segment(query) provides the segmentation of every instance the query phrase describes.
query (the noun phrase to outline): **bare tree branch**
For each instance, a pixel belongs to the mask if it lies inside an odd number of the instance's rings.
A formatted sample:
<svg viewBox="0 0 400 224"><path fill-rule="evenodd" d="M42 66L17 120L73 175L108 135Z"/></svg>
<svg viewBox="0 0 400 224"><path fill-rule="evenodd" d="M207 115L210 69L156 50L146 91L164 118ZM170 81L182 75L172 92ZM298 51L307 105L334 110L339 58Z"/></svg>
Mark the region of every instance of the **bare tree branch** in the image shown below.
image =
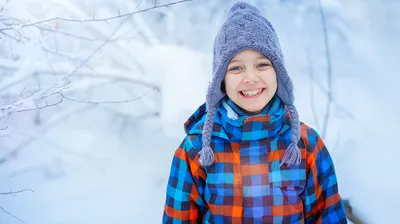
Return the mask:
<svg viewBox="0 0 400 224"><path fill-rule="evenodd" d="M21 34L18 30L14 29L7 30L9 29L6 28L12 27L18 24L14 23L10 23L6 22L3 21L14 20L15 20L21 23L21 21L17 19L13 18L1 18L0 21L0 23L4 25L5 28L1 28L0 31L0 33L7 37L8 37L15 40L18 43L22 42L23 43L25 42L21 39L24 38L25 40L29 40L29 38ZM17 37L10 35L12 34L7 33L7 31L11 31L17 34L19 36Z"/></svg>
<svg viewBox="0 0 400 224"><path fill-rule="evenodd" d="M92 105L88 105L88 106L81 107L77 109L72 109L69 111L65 111L55 119L49 122L35 133L38 135L42 135L53 128L54 128L62 124L70 118L76 115L89 109L94 107ZM0 165L4 164L5 163L9 160L13 158L16 158L21 151L33 143L37 140L35 136L29 136L27 140L23 141L18 146L14 148L9 152L7 154L0 158Z"/></svg>
<svg viewBox="0 0 400 224"><path fill-rule="evenodd" d="M92 19L72 19L57 17L41 21L29 23L29 22L14 21L10 23L1 22L7 27L0 29L0 34L1 34L18 42L22 41L24 37L18 30L25 27L35 27L42 30L46 29L39 26L40 24L55 21L84 22L95 22L102 21L107 22L114 19L126 17L126 19L120 23L114 32L84 60L74 70L64 77L63 81L67 81L65 87L69 82L69 78L77 73L99 50L112 40L112 38L123 25L127 21L135 14L148 11L152 9L171 6L171 5L191 1L193 0L183 0L158 6L156 0L154 7L129 13L102 19L94 19L94 15ZM42 109L46 107L55 106L59 104L65 99L76 102L93 104L110 103L125 103L140 99L150 93L151 91L141 96L130 100L106 102L106 101L99 102L81 101L64 96L62 89L54 92L53 89L54 86L45 90L40 90L36 91L25 97L25 88L20 95L21 99L15 102L11 105L6 105L1 107L1 112L7 113L27 111ZM0 164L4 163L11 157L16 157L19 152L30 144L35 141L35 137L31 137L28 141L24 142L10 152L4 157L0 158ZM32 100L37 107L32 109L33 108L28 109L24 108L24 100L28 99ZM59 101L53 104L49 103L46 98L53 95L57 95L61 96ZM7 214L22 223L26 223L23 221L0 206L0 209ZM29 190L25 189L20 191L0 193L0 195L8 195L15 196L13 195ZM57 32L60 33L78 38L78 36L59 31ZM37 102L41 100L45 102L45 106L40 106ZM12 86L16 83L22 82L23 78L11 84ZM7 31L13 31L14 35L7 33ZM152 91L159 90L158 87L154 87ZM93 39L86 38L91 42ZM4 8L4 5L0 10L1 12Z"/></svg>
<svg viewBox="0 0 400 224"><path fill-rule="evenodd" d="M153 88L157 91L160 91L160 87L153 84L149 82L142 78L136 77L138 78L132 77L124 77L122 72L121 74L117 72L115 73L107 73L109 72L100 73L93 71L97 74L94 74L86 72L80 72L76 75L80 77L86 77L96 79L106 79L123 82L129 82L129 83L141 85L146 87ZM14 87L16 85L20 84L25 81L27 81L25 80L33 75L29 74L25 76L24 76L19 79L9 83L3 86L0 86L0 92L1 92ZM60 70L55 71L40 69L36 70L31 73L37 74L46 75L61 75L68 74L68 71L64 71ZM8 68L13 70L18 68Z"/></svg>
<svg viewBox="0 0 400 224"><path fill-rule="evenodd" d="M8 195L15 196L17 194L22 193L28 191L34 193L35 193L33 190L29 189L21 189L23 190L16 191L12 191L1 193L0 191L0 196L3 195Z"/></svg>
<svg viewBox="0 0 400 224"><path fill-rule="evenodd" d="M108 43L108 42L122 26L127 20L128 22L129 17L122 22L120 24L108 38L98 47L83 61L82 62L82 63L69 74L65 77L62 79L65 80L68 82L70 82L67 80L83 67L98 51L104 46Z"/></svg>
<svg viewBox="0 0 400 224"><path fill-rule="evenodd" d="M36 193L33 190L29 189L22 189L24 190L15 191L11 191L11 190L8 192L0 193L0 196L9 195L14 196L14 198L16 194L18 194L22 193L26 191L31 191L29 192ZM0 210L1 210L8 215L13 218L21 222L22 223L26 223L23 221L19 218L14 215L6 210L1 206L0 205Z"/></svg>
<svg viewBox="0 0 400 224"><path fill-rule="evenodd" d="M42 47L41 47L43 51L53 55L56 56L62 57L74 62L81 62L83 61L78 58L80 56L76 55L78 56L72 56L68 55L65 53L59 52L59 51L57 48L56 51L51 50L47 48L41 43ZM86 65L85 63L84 66L88 67L87 63ZM84 58L81 59L85 60ZM36 71L35 73L37 73Z"/></svg>
<svg viewBox="0 0 400 224"><path fill-rule="evenodd" d="M0 11L1 13L4 9L4 5L2 5L0 9Z"/></svg>
<svg viewBox="0 0 400 224"><path fill-rule="evenodd" d="M332 80L332 69L330 52L328 35L327 31L327 27L325 13L322 5L321 0L318 1L319 5L319 11L320 13L323 30L324 38L325 49L325 53L327 65L327 74L328 94L328 98L325 115L323 125L322 131L322 135L320 135L324 138L326 136L328 125L330 115L331 111L331 106L333 97L332 88L333 87Z"/></svg>
<svg viewBox="0 0 400 224"><path fill-rule="evenodd" d="M153 84L142 79L136 79L133 77L124 77L119 75L109 74L101 74L79 73L79 77L86 77L96 79L105 79L121 82L136 84L150 88L151 88L158 92L161 91L159 86L157 86Z"/></svg>
<svg viewBox="0 0 400 224"><path fill-rule="evenodd" d="M142 4L143 0L139 0L138 4L136 5L135 10Z"/></svg>
<svg viewBox="0 0 400 224"><path fill-rule="evenodd" d="M347 109L339 102L332 96L332 103L334 103L338 108L339 109L349 118L353 120L356 120L356 117ZM324 89L320 83L319 83L315 78L311 80L315 83L319 89L324 95L328 97L328 91Z"/></svg>
<svg viewBox="0 0 400 224"><path fill-rule="evenodd" d="M311 81L310 84L310 92L311 90L310 97L312 110L314 117L314 121L316 125L316 127L320 130L322 130L322 127L320 125L318 114L316 110L316 107L314 95L314 85L316 84L320 91L326 96L328 96L328 91L324 90L321 84L314 78L312 65L310 56L308 51L306 51L306 55L308 63L308 65L309 77ZM336 105L339 109L345 113L347 117L353 120L357 120L356 119L352 113L350 112L343 106L332 96L331 101L332 99L332 103Z"/></svg>
<svg viewBox="0 0 400 224"><path fill-rule="evenodd" d="M130 19L130 17L128 17L123 21L122 21L112 34L108 36L108 38L89 55L86 59L81 62L79 66L75 68L72 72L68 73L62 80L66 83L63 85L68 85L70 82L69 78L74 75L95 55L102 47L106 45L109 41L116 33L120 29L124 23ZM49 105L43 96L38 99L35 99L34 101L36 105L38 100L43 100L46 102L46 106L36 106L36 108L24 109L19 109L18 112L36 110L41 109L52 106L56 106L63 101L61 99L66 99L77 102L86 103L96 104L103 103L124 103L129 102L140 99L141 97L123 101L105 102L107 101L99 102L81 101L65 97L60 89L58 92L62 97L59 102ZM105 21L113 19L122 17L131 16L138 13L149 11L149 10L172 5L185 2L191 1L193 0L184 0L162 5L157 5L157 1L153 7L142 10L136 11L132 13L125 14L107 18L100 20L93 20L95 19L87 20L64 19L62 20L83 22L88 21ZM41 23L63 18L53 18L48 20L27 24L19 25L20 27L35 26ZM15 105L11 106L2 107L2 112L3 112L11 113L16 107ZM2 89L6 88L10 86L23 81L25 79L20 79L9 85L3 87ZM55 87L53 87L41 92L45 95ZM0 29L1 32L8 29ZM20 104L16 105L21 106L19 101L15 102ZM5 114L3 113L3 118ZM153 90L158 89L154 88ZM49 95L53 95L53 93Z"/></svg>
<svg viewBox="0 0 400 224"><path fill-rule="evenodd" d="M78 39L87 41L91 42L100 41L104 41L106 40L96 38L92 38L81 36L80 36L66 32L60 30L56 30L51 28L48 28L40 26L34 26L34 27L43 31L53 32L56 33L66 36L72 37ZM121 41L133 39L135 37L127 37L123 38L121 37L117 37L115 38L110 38L109 42Z"/></svg>
<svg viewBox="0 0 400 224"><path fill-rule="evenodd" d="M322 134L322 138L326 138L325 137L327 133L328 125L329 120L331 111L331 106L333 102L333 98L332 67L332 63L329 45L329 41L327 29L326 18L323 6L322 5L321 0L318 0L319 8L323 30L325 50L325 55L327 66L327 97L328 97L325 114L323 125ZM349 220L355 224L363 224L364 222L354 214L351 206L349 200L344 200L344 203L346 211L346 216ZM340 141L340 137L338 136L336 144L338 145Z"/></svg>
<svg viewBox="0 0 400 224"><path fill-rule="evenodd" d="M62 97L67 100L79 103L94 104L114 104L127 103L135 101L141 99L147 95L155 90L157 90L153 88L152 90L138 97L136 97L132 99L125 100L119 101L87 101L75 99L71 98L66 96L61 92Z"/></svg>
<svg viewBox="0 0 400 224"><path fill-rule="evenodd" d="M18 25L18 23L24 23L23 22L23 21L17 18L11 17L7 18L9 17L2 17L4 18L0 18L0 22L1 22L6 25ZM17 23L8 23L3 21L16 21Z"/></svg>
<svg viewBox="0 0 400 224"><path fill-rule="evenodd" d="M56 17L40 21L30 23L28 22L20 24L16 26L8 27L0 29L0 31L3 30L9 30L18 29L31 26L35 26L40 24L57 20L59 21L78 22L106 22L123 17L129 17L136 14L146 12L154 9L171 6L177 4L187 2L191 2L194 0L182 0L178 1L161 5L156 5L152 7L137 11L119 15L100 19L96 19L92 18L88 19L78 19L68 18Z"/></svg>
<svg viewBox="0 0 400 224"><path fill-rule="evenodd" d="M3 35L15 40L17 43L23 42L19 39L18 39L15 37L8 34L4 31L0 30L0 33L3 34Z"/></svg>
<svg viewBox="0 0 400 224"><path fill-rule="evenodd" d="M24 112L33 111L40 110L46 108L57 106L63 102L63 98L61 96L60 100L55 103L49 104L45 99L46 105L42 106L39 106L36 104L36 107L32 108L26 109L17 110L16 112ZM44 98L45 97L41 98L44 99ZM34 102L36 103L36 101Z"/></svg>
<svg viewBox="0 0 400 224"><path fill-rule="evenodd" d="M17 217L6 210L1 206L0 205L0 210L1 210L8 215L22 223L26 224L26 223Z"/></svg>
<svg viewBox="0 0 400 224"><path fill-rule="evenodd" d="M83 61L80 65L64 78L67 82L69 82L68 79L69 78L72 76L83 67L83 65L87 63L102 47L106 45L109 41L116 33L122 26L122 25L128 21L131 17L127 17L124 21L122 21L119 25L109 37L98 47ZM179 1L163 5L159 6L155 6L151 8L146 9L137 11L136 12L122 15L115 17L116 19L117 18L129 15L130 16L137 13L149 11L149 10L161 7L165 7L169 5L173 5L184 2L190 1L192 0L181 0L183 1ZM113 17L112 17L109 18L115 18Z"/></svg>
<svg viewBox="0 0 400 224"><path fill-rule="evenodd" d="M0 69L9 71L14 72L18 70L16 67L11 67L6 65L0 64Z"/></svg>
<svg viewBox="0 0 400 224"><path fill-rule="evenodd" d="M308 51L306 51L306 55L308 64L309 75L310 79L310 92L311 90L310 97L312 110L314 117L314 121L318 130L322 130L321 129L319 122L318 114L316 111L314 96L314 83L312 82L314 78L313 75L313 70L311 61L310 56Z"/></svg>
<svg viewBox="0 0 400 224"><path fill-rule="evenodd" d="M116 33L122 26L124 23L130 19L130 17L128 17L123 21L119 24L119 25L109 37L99 46L84 60L82 61L78 67L77 67L71 72L62 79L67 83L65 85L69 84L70 82L68 79L75 74L99 51L102 47L106 45L109 41ZM192 1L190 0L181 0L183 1L179 1L162 5L158 6L154 5L156 6L147 9L141 10L132 13L116 16L118 17L112 17L104 19L102 19L106 21L108 20L126 16L135 14L148 11L152 9L163 7L189 1ZM38 23L37 21L36 23L32 23L31 25L37 25ZM24 24L23 27L28 26L28 24ZM53 18L53 19L47 20L45 21L50 21L55 19ZM81 21L87 21L85 20L78 20ZM51 89L47 90L50 91L50 90ZM94 20L89 20L92 21Z"/></svg>
<svg viewBox="0 0 400 224"><path fill-rule="evenodd" d="M19 145L2 157L0 159L0 165L4 164L12 159L17 157L23 150L33 143L37 141L37 136L42 135L65 122L69 119L78 114L86 111L93 108L100 107L100 108L110 112L121 116L126 117L127 115L118 111L115 111L109 108L101 106L101 104L86 104L86 106L76 109L72 109L68 111L63 111L63 113L56 118L48 122L36 132L36 136L27 136L27 140L21 140ZM160 116L156 111L155 113L147 114L140 117L133 120L142 119L154 116ZM77 153L73 153L71 150L65 149L61 149L68 153L72 153L76 155L84 157L87 159L89 158L87 155ZM45 143L50 145L53 144L52 147L57 147L56 145L50 142Z"/></svg>
<svg viewBox="0 0 400 224"><path fill-rule="evenodd" d="M29 139L28 141L24 142L17 147L15 148L10 152L9 152L4 156L0 158L0 165L4 164L5 163L10 159L12 158L16 158L19 152L24 148L34 142L35 139Z"/></svg>
<svg viewBox="0 0 400 224"><path fill-rule="evenodd" d="M129 82L151 88L151 90L145 94L141 96L126 100L116 101L86 101L82 100L74 99L65 95L63 91L71 87L66 85L57 87L53 86L53 92L47 93L48 91L40 89L40 87L36 90L29 94L25 94L25 89L23 89L20 95L20 99L11 104L1 106L0 109L1 114L0 119L14 112L22 112L33 111L56 106L60 105L64 99L71 101L80 103L99 104L112 104L133 102L142 98L154 91L160 92L159 87L144 80L131 78L110 74L111 75L101 74L96 74L98 75L87 73L88 74L82 73L78 74L82 77L86 77L100 79L100 78L112 80L114 82ZM59 96L57 101L53 103L48 103L47 98L57 95ZM32 102L36 106L27 108L26 106L26 102ZM34 73L50 74L50 71L46 71L37 71ZM14 82L12 84L17 84L22 81L22 79ZM44 101L44 105L39 105L40 101ZM8 88L13 85L7 85ZM60 72L61 75L66 73ZM59 90L55 90L56 87Z"/></svg>
<svg viewBox="0 0 400 224"><path fill-rule="evenodd" d="M38 110L50 107L57 106L63 101L63 98L60 92L68 88L68 86L61 86L59 90L54 92L48 93L47 92L49 91L43 91L39 85L39 89L29 94L24 94L25 90L25 88L22 92L19 99L12 103L11 104L3 105L0 108L0 120L5 118L15 112L22 112ZM47 98L54 95L58 95L60 96L59 100L55 103L53 103L49 104L46 98ZM39 106L37 102L44 101L46 105L43 105ZM30 104L35 104L36 107L26 108Z"/></svg>

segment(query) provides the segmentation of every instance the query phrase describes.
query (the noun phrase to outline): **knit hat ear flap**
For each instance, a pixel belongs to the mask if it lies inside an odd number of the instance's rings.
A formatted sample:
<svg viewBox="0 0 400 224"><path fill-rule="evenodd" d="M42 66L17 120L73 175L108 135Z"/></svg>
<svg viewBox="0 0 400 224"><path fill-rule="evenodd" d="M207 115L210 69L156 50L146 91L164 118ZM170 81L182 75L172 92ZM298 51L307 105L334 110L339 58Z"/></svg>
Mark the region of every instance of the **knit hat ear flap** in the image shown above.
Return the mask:
<svg viewBox="0 0 400 224"><path fill-rule="evenodd" d="M301 161L301 154L300 150L298 146L298 141L300 140L301 136L299 117L295 106L293 104L286 107L288 108L290 115L291 128L292 130L291 143L286 150L280 165L281 166L285 164L288 166L295 165L300 165Z"/></svg>
<svg viewBox="0 0 400 224"><path fill-rule="evenodd" d="M198 153L200 157L199 160L200 164L204 167L210 166L214 161L214 154L212 149L210 145L213 128L214 122L214 117L217 109L216 106L205 105L207 106L206 122L205 120L204 126L202 132L202 150Z"/></svg>

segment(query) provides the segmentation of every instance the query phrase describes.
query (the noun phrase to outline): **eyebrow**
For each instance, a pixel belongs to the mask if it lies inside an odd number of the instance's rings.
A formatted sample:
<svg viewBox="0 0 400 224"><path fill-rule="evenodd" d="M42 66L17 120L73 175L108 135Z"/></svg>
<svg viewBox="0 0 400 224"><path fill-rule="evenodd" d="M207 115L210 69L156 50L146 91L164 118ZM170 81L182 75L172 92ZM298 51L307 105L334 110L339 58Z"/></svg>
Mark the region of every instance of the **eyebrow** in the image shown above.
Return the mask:
<svg viewBox="0 0 400 224"><path fill-rule="evenodd" d="M269 59L264 56L260 56L255 59L267 59L267 60Z"/></svg>
<svg viewBox="0 0 400 224"><path fill-rule="evenodd" d="M269 59L264 56L260 56L256 58L256 60L261 59ZM232 63L237 62L242 60L239 59L235 59L229 62Z"/></svg>

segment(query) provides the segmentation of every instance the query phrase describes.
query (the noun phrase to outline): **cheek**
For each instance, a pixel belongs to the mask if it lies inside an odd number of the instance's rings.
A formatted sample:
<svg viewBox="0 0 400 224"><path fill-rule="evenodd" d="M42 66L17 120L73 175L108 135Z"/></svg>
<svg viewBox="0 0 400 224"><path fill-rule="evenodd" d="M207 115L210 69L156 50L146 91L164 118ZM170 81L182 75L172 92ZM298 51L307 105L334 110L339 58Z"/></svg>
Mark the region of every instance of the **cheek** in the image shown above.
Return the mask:
<svg viewBox="0 0 400 224"><path fill-rule="evenodd" d="M277 87L277 81L275 77L273 78L271 78L269 82L272 84L269 84L273 87Z"/></svg>
<svg viewBox="0 0 400 224"><path fill-rule="evenodd" d="M277 80L276 73L274 72L269 72L269 73L264 75L263 77L263 81L270 87L276 87L277 85Z"/></svg>
<svg viewBox="0 0 400 224"><path fill-rule="evenodd" d="M229 78L224 80L225 84L225 92L229 98L234 99L237 97L237 90L238 86L235 81L234 79L229 79Z"/></svg>
<svg viewBox="0 0 400 224"><path fill-rule="evenodd" d="M233 91L237 91L236 90L238 87L240 83L240 79L239 79L236 77L226 77L224 81L225 83L225 88L228 92L229 90Z"/></svg>

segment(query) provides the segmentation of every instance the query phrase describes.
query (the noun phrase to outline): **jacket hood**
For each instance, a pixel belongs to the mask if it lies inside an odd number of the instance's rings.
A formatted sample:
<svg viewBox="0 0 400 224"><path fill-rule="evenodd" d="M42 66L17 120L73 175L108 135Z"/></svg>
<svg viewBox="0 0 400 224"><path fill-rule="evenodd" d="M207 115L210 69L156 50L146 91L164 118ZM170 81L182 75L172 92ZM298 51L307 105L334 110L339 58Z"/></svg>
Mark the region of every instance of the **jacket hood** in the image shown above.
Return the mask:
<svg viewBox="0 0 400 224"><path fill-rule="evenodd" d="M202 132L206 119L206 113L207 115L206 108L206 103L204 103L195 111L193 115L191 115L184 125L185 132L187 135L202 134ZM212 134L212 136L219 137L224 139L229 140L229 139L226 133L222 130L216 130L215 127L221 127L221 121L218 113L216 113L214 119L214 128ZM217 128L220 129L222 128Z"/></svg>

